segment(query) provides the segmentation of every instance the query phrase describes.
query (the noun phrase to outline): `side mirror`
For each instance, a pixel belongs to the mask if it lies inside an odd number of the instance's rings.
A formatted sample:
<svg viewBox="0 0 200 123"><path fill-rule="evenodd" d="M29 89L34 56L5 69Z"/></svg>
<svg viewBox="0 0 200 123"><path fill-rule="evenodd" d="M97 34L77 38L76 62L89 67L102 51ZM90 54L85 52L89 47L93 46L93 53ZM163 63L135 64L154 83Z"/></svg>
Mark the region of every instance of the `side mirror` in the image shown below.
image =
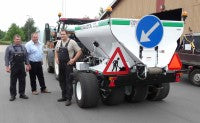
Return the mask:
<svg viewBox="0 0 200 123"><path fill-rule="evenodd" d="M45 37L44 41L45 45L47 41L50 41L50 28L48 23L45 24L45 27L44 36L45 34L44 39Z"/></svg>

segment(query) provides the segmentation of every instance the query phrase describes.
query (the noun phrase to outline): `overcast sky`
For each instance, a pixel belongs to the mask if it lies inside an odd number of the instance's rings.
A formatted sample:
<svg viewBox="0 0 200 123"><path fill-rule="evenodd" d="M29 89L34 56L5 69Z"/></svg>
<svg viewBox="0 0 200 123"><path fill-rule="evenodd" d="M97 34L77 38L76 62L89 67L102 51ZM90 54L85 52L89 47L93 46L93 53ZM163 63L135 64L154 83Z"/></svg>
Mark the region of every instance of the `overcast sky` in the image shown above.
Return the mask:
<svg viewBox="0 0 200 123"><path fill-rule="evenodd" d="M56 25L56 21L58 20L58 12L62 12L67 17L81 18L85 16L90 16L88 17L93 18L98 15L98 14L100 7L106 8L115 0L0 0L0 29L6 32L11 24L11 23L15 23L20 26L20 27L24 25L25 21L30 17L34 19L35 21L35 26L39 28L41 31L44 27L45 22L46 23L51 23L49 24L53 26Z"/></svg>

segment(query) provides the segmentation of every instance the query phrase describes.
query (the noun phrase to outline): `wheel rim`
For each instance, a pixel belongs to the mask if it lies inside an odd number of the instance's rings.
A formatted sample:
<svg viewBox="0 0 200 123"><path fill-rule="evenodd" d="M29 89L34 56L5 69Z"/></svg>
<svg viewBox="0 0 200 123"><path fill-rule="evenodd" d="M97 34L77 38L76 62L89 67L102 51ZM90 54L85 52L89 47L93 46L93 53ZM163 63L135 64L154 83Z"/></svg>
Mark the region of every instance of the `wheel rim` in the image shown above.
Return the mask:
<svg viewBox="0 0 200 123"><path fill-rule="evenodd" d="M80 100L81 100L82 94L81 85L82 84L78 81L76 85L76 91L77 99Z"/></svg>
<svg viewBox="0 0 200 123"><path fill-rule="evenodd" d="M56 64L56 60L54 60L54 64L55 74L58 75L59 73L59 68L57 62Z"/></svg>
<svg viewBox="0 0 200 123"><path fill-rule="evenodd" d="M195 74L194 77L194 81L199 84L200 80L200 74Z"/></svg>

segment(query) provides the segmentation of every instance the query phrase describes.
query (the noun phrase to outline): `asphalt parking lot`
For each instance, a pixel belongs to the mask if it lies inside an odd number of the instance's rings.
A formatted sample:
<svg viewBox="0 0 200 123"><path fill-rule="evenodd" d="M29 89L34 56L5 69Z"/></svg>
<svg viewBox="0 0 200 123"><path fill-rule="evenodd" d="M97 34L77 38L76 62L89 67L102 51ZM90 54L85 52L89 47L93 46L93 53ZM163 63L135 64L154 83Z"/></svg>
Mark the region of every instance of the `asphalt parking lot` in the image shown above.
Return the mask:
<svg viewBox="0 0 200 123"><path fill-rule="evenodd" d="M46 64L43 65L45 78L47 87L52 93L46 94L32 95L30 89L30 83L28 73L26 80L26 93L30 98L27 100L22 100L17 97L16 101L12 102L9 101L9 74L5 72L4 61L4 56L5 46L0 46L0 63L1 67L0 72L0 123L200 123L199 115L200 117L200 88L192 85L186 81L188 80L185 74L180 83L172 83L170 93L167 98L163 101L156 102L146 101L139 103L134 104L125 102L119 105L115 106L105 106L100 101L98 107L89 109L82 109L77 106L74 98L72 101L72 106L66 107L64 103L57 102L57 99L61 97L59 85L55 78L54 74L47 73L46 68Z"/></svg>

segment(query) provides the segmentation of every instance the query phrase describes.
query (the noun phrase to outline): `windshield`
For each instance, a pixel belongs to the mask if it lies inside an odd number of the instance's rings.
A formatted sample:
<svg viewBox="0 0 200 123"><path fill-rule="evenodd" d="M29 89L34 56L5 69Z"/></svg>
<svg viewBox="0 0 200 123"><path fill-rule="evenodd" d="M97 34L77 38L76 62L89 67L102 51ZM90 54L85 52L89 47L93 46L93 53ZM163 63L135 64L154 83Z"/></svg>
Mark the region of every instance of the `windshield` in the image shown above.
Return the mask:
<svg viewBox="0 0 200 123"><path fill-rule="evenodd" d="M194 35L196 36L192 35L188 35L184 37L183 40L184 49L186 50L190 50L195 49L193 50L197 53L200 53L200 35Z"/></svg>

